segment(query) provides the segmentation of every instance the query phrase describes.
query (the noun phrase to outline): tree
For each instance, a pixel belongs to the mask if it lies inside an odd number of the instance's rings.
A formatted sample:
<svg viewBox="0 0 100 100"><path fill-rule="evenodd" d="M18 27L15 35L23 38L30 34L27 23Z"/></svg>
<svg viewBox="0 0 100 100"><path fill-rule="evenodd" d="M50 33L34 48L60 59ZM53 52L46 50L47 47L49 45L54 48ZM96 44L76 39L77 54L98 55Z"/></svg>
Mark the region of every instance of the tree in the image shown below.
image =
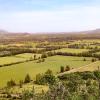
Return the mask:
<svg viewBox="0 0 100 100"><path fill-rule="evenodd" d="M7 87L12 87L16 85L15 81L11 79L11 80L7 82Z"/></svg>
<svg viewBox="0 0 100 100"><path fill-rule="evenodd" d="M47 54L43 53L45 54L42 54L41 58L47 58Z"/></svg>
<svg viewBox="0 0 100 100"><path fill-rule="evenodd" d="M36 55L34 55L34 60L36 60Z"/></svg>
<svg viewBox="0 0 100 100"><path fill-rule="evenodd" d="M19 85L21 89L23 85L23 81L21 80L20 79L19 84Z"/></svg>
<svg viewBox="0 0 100 100"><path fill-rule="evenodd" d="M67 64L65 71L69 71L70 69L70 68Z"/></svg>
<svg viewBox="0 0 100 100"><path fill-rule="evenodd" d="M49 84L53 85L56 81L55 75L54 77L52 70L51 72L51 70L47 70L44 74L38 74L36 75L36 79L35 83L40 85Z"/></svg>
<svg viewBox="0 0 100 100"><path fill-rule="evenodd" d="M29 75L28 73L25 78L24 83L28 83L32 80L31 79Z"/></svg>
<svg viewBox="0 0 100 100"><path fill-rule="evenodd" d="M36 77L35 83L40 85L44 85L45 84L45 80L42 74L37 74Z"/></svg>
<svg viewBox="0 0 100 100"><path fill-rule="evenodd" d="M43 62L46 60L44 58L40 60Z"/></svg>
<svg viewBox="0 0 100 100"><path fill-rule="evenodd" d="M86 61L85 57L83 60L84 61Z"/></svg>
<svg viewBox="0 0 100 100"><path fill-rule="evenodd" d="M95 74L96 79L100 79L100 71L98 70L96 71L94 71L94 76Z"/></svg>
<svg viewBox="0 0 100 100"><path fill-rule="evenodd" d="M22 96L22 100L33 100L34 95L33 92L34 91L24 90Z"/></svg>
<svg viewBox="0 0 100 100"><path fill-rule="evenodd" d="M44 76L46 84L47 83L53 85L56 81L56 80L55 76L54 76L52 71L48 69L45 73Z"/></svg>
<svg viewBox="0 0 100 100"><path fill-rule="evenodd" d="M64 71L64 67L62 65L60 68L60 72L63 73Z"/></svg>
<svg viewBox="0 0 100 100"><path fill-rule="evenodd" d="M95 59L90 60L93 62L94 62L97 60Z"/></svg>

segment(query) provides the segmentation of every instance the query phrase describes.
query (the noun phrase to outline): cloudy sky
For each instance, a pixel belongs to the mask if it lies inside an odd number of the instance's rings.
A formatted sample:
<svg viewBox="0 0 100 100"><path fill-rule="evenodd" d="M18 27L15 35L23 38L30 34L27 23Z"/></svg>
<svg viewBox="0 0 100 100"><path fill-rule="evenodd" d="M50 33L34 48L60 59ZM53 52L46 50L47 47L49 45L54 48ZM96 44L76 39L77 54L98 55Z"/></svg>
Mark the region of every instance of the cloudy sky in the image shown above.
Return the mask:
<svg viewBox="0 0 100 100"><path fill-rule="evenodd" d="M59 32L74 31L89 30L93 29L100 28L100 0L0 0L0 29L3 29L12 32Z"/></svg>

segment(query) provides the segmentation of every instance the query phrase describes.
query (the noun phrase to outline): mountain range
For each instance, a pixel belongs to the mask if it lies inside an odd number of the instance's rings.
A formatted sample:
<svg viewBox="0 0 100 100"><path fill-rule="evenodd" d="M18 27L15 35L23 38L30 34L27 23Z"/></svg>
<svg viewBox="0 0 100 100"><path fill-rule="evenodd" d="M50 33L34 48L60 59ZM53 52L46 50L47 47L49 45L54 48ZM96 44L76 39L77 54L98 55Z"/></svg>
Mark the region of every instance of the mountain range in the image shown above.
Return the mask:
<svg viewBox="0 0 100 100"><path fill-rule="evenodd" d="M56 34L58 33L61 34L94 34L94 35L98 34L99 36L100 32L100 29L97 29L93 30L84 31L74 32L47 32L35 33L32 34L54 34L52 33ZM10 32L9 32L5 30L0 29L0 34L9 34L7 33L12 34L14 33ZM30 33L24 32L23 35L31 34L33 33ZM15 33L13 34L18 34L16 33ZM21 32L20 34L22 34Z"/></svg>

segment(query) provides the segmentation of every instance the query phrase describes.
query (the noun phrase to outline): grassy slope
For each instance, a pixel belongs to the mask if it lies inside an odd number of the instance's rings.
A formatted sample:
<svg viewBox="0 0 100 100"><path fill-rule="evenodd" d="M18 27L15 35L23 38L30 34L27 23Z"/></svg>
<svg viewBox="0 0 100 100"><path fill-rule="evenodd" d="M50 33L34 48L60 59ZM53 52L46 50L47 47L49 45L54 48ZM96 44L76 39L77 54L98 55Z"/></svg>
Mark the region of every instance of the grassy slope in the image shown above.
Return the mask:
<svg viewBox="0 0 100 100"><path fill-rule="evenodd" d="M22 54L19 54L15 56L1 57L0 58L0 65L13 63L21 61L24 61L30 59L32 56L34 59L34 54L30 53L26 53ZM38 58L40 55L40 54L36 54Z"/></svg>
<svg viewBox="0 0 100 100"><path fill-rule="evenodd" d="M54 50L57 52L62 52L75 53L80 53L88 51L88 49L76 49L66 48L62 48L64 49Z"/></svg>
<svg viewBox="0 0 100 100"><path fill-rule="evenodd" d="M36 63L36 61L27 62L23 63L10 66L0 68L0 80L2 80L0 83L0 87L5 86L7 81L11 79L13 79L18 82L20 81L18 80L24 79L25 75L28 73L31 75L32 79L36 77L35 76L36 74L45 72L48 68L49 69L53 70L54 73L55 71L55 73L59 71L60 70L60 66L64 65L63 66L69 65L73 67L73 68L83 66L88 64L91 63L91 58L87 58L87 61L83 61L83 58L81 57L74 57L58 56L54 56L52 57L48 57L45 61L45 62L40 63Z"/></svg>
<svg viewBox="0 0 100 100"><path fill-rule="evenodd" d="M81 67L74 69L70 70L70 71L59 74L57 75L69 74L70 73L79 72L90 71L94 71L99 69L100 71L100 61L96 61L96 62L91 63Z"/></svg>

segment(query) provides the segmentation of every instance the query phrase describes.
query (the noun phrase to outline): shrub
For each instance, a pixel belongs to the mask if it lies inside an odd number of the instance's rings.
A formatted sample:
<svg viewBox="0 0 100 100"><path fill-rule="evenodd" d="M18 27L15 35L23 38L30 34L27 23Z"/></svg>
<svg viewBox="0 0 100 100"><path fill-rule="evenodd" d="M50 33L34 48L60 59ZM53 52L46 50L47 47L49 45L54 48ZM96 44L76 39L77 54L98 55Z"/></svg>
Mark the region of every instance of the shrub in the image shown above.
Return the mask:
<svg viewBox="0 0 100 100"><path fill-rule="evenodd" d="M45 62L45 61L44 57L42 60L41 58L41 62Z"/></svg>
<svg viewBox="0 0 100 100"><path fill-rule="evenodd" d="M21 89L23 85L23 81L21 79L19 82L19 86Z"/></svg>
<svg viewBox="0 0 100 100"><path fill-rule="evenodd" d="M28 73L25 78L24 83L28 83L32 80L31 79L29 75Z"/></svg>
<svg viewBox="0 0 100 100"><path fill-rule="evenodd" d="M52 85L56 82L56 80L55 76L54 76L52 71L51 70L47 70L44 75L45 82Z"/></svg>
<svg viewBox="0 0 100 100"><path fill-rule="evenodd" d="M12 87L16 85L15 81L11 79L11 80L7 82L7 87Z"/></svg>
<svg viewBox="0 0 100 100"><path fill-rule="evenodd" d="M44 85L45 84L45 80L42 74L37 74L36 77L35 83L40 85Z"/></svg>
<svg viewBox="0 0 100 100"><path fill-rule="evenodd" d="M36 55L34 55L34 60L36 60Z"/></svg>
<svg viewBox="0 0 100 100"><path fill-rule="evenodd" d="M64 67L62 65L60 68L60 73L63 73L64 71Z"/></svg>
<svg viewBox="0 0 100 100"><path fill-rule="evenodd" d="M51 84L51 85L55 83L56 81L56 79L51 70L47 70L44 74L37 74L36 77L35 83L41 85L47 84Z"/></svg>
<svg viewBox="0 0 100 100"><path fill-rule="evenodd" d="M94 62L97 60L95 59L90 60L93 62Z"/></svg>
<svg viewBox="0 0 100 100"><path fill-rule="evenodd" d="M32 99L34 95L32 91L24 90L26 91L23 91L22 97L23 99L21 100L32 100Z"/></svg>
<svg viewBox="0 0 100 100"><path fill-rule="evenodd" d="M85 57L83 60L84 61L86 61Z"/></svg>
<svg viewBox="0 0 100 100"><path fill-rule="evenodd" d="M96 78L94 74L95 73L89 72L84 72L79 74L83 77L81 78L85 80L90 79L95 79Z"/></svg>
<svg viewBox="0 0 100 100"><path fill-rule="evenodd" d="M69 71L70 69L70 68L67 64L65 71Z"/></svg>
<svg viewBox="0 0 100 100"><path fill-rule="evenodd" d="M41 58L47 58L47 53L46 55L45 53L41 55Z"/></svg>
<svg viewBox="0 0 100 100"><path fill-rule="evenodd" d="M94 74L98 80L100 77L100 71L94 71Z"/></svg>

